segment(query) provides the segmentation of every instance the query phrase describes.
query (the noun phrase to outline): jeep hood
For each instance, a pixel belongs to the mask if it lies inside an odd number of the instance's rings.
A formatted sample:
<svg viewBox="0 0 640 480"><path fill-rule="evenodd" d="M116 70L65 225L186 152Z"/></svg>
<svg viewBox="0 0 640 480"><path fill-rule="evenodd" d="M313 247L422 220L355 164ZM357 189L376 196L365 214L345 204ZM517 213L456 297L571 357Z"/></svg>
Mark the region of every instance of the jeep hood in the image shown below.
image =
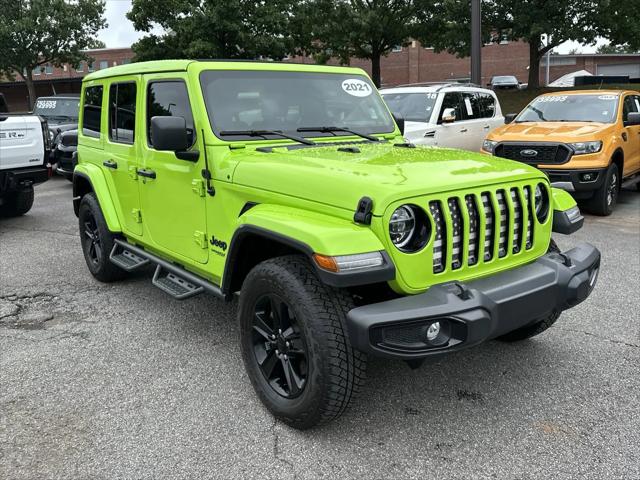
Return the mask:
<svg viewBox="0 0 640 480"><path fill-rule="evenodd" d="M565 142L569 143L599 139L601 136L606 135L613 126L612 124L589 122L525 122L521 123L512 123L499 128L489 135L490 140L505 141L515 141L526 142L530 141L549 142Z"/></svg>
<svg viewBox="0 0 640 480"><path fill-rule="evenodd" d="M252 151L238 152L237 163L233 176L234 183L270 191L354 211L360 199L366 196L374 200L374 215L381 215L391 202L423 195L459 190L484 185L506 183L533 178L544 178L543 174L536 169L521 163L467 151L429 147L405 148L395 146L391 143L345 143L338 145L296 148L275 148L269 152ZM338 150L353 147L353 152Z"/></svg>

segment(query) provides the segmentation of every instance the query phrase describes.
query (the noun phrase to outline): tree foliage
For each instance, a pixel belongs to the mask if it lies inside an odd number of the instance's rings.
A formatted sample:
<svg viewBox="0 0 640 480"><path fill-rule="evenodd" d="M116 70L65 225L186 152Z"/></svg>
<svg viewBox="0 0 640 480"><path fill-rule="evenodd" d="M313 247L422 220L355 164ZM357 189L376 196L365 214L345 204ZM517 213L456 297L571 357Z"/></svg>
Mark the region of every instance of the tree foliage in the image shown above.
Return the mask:
<svg viewBox="0 0 640 480"><path fill-rule="evenodd" d="M284 0L272 0L259 2L247 0L133 0L132 9L127 15L138 31L151 32L132 46L138 61L173 58L235 58L256 59L262 57L281 59L294 49L290 34L290 26L295 2ZM151 33L155 26L159 26L165 32L159 35Z"/></svg>
<svg viewBox="0 0 640 480"><path fill-rule="evenodd" d="M77 65L80 61L89 59L84 50L105 45L95 39L98 31L106 26L104 16L105 0L0 0L0 73L11 78L18 76L23 78L28 88L31 105L35 102L35 90L33 84L33 70L47 64L59 67L67 63Z"/></svg>
<svg viewBox="0 0 640 480"><path fill-rule="evenodd" d="M377 86L381 84L380 63L381 57L388 55L394 47L407 44L413 35L419 9L434 2L425 0L310 0L301 4L297 10L298 36L302 31L302 37L296 36L299 45L321 59L326 59L332 56L337 58L343 63L347 63L351 57L371 60L372 65L372 77Z"/></svg>

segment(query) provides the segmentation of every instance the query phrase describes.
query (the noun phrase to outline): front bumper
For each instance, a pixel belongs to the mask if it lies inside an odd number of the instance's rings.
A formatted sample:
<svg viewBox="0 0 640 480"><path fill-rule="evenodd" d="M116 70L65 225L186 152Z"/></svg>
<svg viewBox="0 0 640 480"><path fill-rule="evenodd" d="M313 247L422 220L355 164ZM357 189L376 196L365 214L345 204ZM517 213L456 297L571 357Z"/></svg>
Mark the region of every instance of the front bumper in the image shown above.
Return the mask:
<svg viewBox="0 0 640 480"><path fill-rule="evenodd" d="M565 170L559 170L543 169L542 171L548 176L552 186L558 188L565 190L572 193L574 197L581 199L590 198L595 190L601 187L606 176L606 168L602 169L587 169Z"/></svg>
<svg viewBox="0 0 640 480"><path fill-rule="evenodd" d="M559 312L573 307L586 299L594 288L600 264L600 252L590 244L582 244L563 254L550 253L527 265L491 276L466 283L452 283L433 286L425 293L356 308L347 314L347 324L350 337L355 348L372 355L407 360L414 360L441 355L466 348L497 337L545 318L555 312ZM440 322L441 330L446 331L448 338L434 346L425 339L428 328L435 321Z"/></svg>
<svg viewBox="0 0 640 480"><path fill-rule="evenodd" d="M77 147L73 146L67 146L59 145L55 150L55 159L53 163L57 163L56 173L57 173L69 179L73 176L73 172L77 163L77 154L76 156Z"/></svg>

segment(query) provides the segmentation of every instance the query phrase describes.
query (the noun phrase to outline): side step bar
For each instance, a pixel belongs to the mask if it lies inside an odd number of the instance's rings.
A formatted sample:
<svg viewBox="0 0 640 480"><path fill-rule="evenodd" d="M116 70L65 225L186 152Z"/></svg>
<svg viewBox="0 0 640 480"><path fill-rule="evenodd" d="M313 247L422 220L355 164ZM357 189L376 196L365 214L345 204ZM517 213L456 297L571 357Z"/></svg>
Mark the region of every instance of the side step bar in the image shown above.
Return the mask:
<svg viewBox="0 0 640 480"><path fill-rule="evenodd" d="M622 188L627 188L632 187L637 184L640 183L640 174L637 174L622 182L621 187Z"/></svg>
<svg viewBox="0 0 640 480"><path fill-rule="evenodd" d="M115 245L110 257L113 263L126 270L130 271L144 264L151 263L157 265L152 282L156 286L177 299L184 299L206 291L222 299L226 299L220 288L212 283L190 272L179 266L165 260L139 247L132 245L122 239L115 239ZM123 258L127 258L127 261L135 262L133 268L128 269L123 266ZM117 248L123 251L117 254ZM140 263L139 259L145 263Z"/></svg>

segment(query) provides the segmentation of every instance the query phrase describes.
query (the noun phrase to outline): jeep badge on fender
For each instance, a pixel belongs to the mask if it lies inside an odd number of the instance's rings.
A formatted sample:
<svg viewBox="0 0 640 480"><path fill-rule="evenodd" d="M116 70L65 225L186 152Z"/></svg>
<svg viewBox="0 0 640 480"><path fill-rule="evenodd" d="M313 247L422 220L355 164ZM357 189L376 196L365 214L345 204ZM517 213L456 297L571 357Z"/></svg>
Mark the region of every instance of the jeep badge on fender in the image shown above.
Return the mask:
<svg viewBox="0 0 640 480"><path fill-rule="evenodd" d="M557 321L561 312L587 299L596 284L600 262L599 250L585 243L561 253L551 238L551 232L572 233L584 222L574 200L564 191L552 188L543 172L521 163L458 150L415 147L403 140L401 130L366 73L358 68L291 64L176 60L123 65L91 73L83 81L78 144L79 162L73 174L74 207L79 219L81 243L88 269L99 281L112 282L145 265L155 265L152 283L177 300L206 292L228 301L238 294L240 345L246 370L258 397L277 418L300 430L339 418L363 383L368 356L405 360L413 367L428 358L438 358L494 338L514 342L542 333Z"/></svg>

